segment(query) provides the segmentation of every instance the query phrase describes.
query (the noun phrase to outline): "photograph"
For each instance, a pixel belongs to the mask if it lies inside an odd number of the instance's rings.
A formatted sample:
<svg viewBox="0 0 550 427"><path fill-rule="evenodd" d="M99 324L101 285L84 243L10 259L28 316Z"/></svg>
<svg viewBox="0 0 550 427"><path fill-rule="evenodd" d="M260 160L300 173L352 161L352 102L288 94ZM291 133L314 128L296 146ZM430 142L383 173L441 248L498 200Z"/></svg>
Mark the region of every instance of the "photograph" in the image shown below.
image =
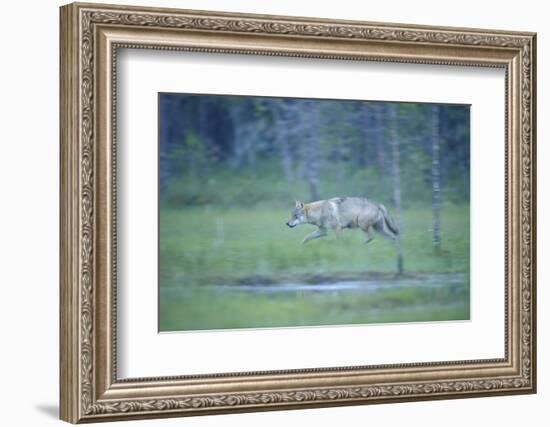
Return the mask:
<svg viewBox="0 0 550 427"><path fill-rule="evenodd" d="M159 151L159 332L370 324L470 320L470 105L199 94L158 93Z"/></svg>

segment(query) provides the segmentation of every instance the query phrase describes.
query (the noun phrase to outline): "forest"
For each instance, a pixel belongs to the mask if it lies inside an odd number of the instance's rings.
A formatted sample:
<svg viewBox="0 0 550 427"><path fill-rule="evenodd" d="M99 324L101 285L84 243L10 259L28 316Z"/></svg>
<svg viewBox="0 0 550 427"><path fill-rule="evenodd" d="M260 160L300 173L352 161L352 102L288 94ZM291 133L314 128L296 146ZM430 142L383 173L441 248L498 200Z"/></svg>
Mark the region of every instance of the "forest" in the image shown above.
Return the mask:
<svg viewBox="0 0 550 427"><path fill-rule="evenodd" d="M161 330L352 323L469 318L469 269L470 109L468 105L204 95L160 93L159 100L160 289ZM301 239L310 229L287 230L284 225L296 200L308 202L339 196L361 196L386 205L401 232L394 243L379 238L363 247L357 232L347 231L339 241L332 236L301 245ZM314 304L307 286L340 283L391 283L369 299L342 291L330 305L318 291L313 297L322 301ZM281 298L279 290L290 284L303 286L299 292ZM337 314L327 319L314 311L329 307ZM296 314L304 304L312 309L309 318ZM366 314L372 303L381 314L375 317ZM271 304L275 314L265 317ZM278 292L266 293L268 284ZM202 299L210 308L200 308ZM204 314L214 309L215 317ZM441 286L425 286L438 282Z"/></svg>

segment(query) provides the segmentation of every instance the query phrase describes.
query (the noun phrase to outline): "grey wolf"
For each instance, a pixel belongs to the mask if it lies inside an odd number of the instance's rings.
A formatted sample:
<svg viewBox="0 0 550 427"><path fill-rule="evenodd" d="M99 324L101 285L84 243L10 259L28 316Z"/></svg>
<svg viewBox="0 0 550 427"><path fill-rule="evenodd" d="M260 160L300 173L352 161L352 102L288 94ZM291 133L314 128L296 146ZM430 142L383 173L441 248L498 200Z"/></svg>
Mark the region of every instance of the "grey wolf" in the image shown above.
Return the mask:
<svg viewBox="0 0 550 427"><path fill-rule="evenodd" d="M394 240L397 236L399 231L384 205L372 201L361 197L338 197L325 200L320 200L305 204L297 200L290 219L286 224L289 228L293 228L300 224L309 224L316 225L318 229L304 237L302 243L325 236L328 230L333 230L338 238L344 228L352 229L359 228L365 233L366 239L364 243L369 243L374 237L373 230L385 237Z"/></svg>

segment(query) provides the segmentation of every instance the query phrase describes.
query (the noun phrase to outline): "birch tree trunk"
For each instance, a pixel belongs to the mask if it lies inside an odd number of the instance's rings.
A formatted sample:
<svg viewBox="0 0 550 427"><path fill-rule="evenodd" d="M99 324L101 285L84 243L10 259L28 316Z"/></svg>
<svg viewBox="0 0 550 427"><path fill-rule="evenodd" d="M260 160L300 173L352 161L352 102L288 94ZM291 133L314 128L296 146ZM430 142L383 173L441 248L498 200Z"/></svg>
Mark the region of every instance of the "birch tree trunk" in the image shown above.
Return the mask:
<svg viewBox="0 0 550 427"><path fill-rule="evenodd" d="M431 111L431 129L432 151L432 169L431 173L432 177L432 204L433 222L432 226L433 234L432 239L435 252L439 254L441 249L440 226L440 206L441 202L440 185L440 145L439 122L439 106L433 104Z"/></svg>
<svg viewBox="0 0 550 427"><path fill-rule="evenodd" d="M389 129L391 142L392 160L392 165L391 169L393 192L393 201L395 206L396 214L395 219L399 230L401 231L401 194L400 171L400 146L397 128L397 107L394 103L388 106L389 120ZM395 244L397 256L396 262L397 266L397 274L400 275L404 273L404 262L402 240L402 235L400 231L395 240Z"/></svg>
<svg viewBox="0 0 550 427"><path fill-rule="evenodd" d="M368 147L370 143L370 138L373 133L371 128L372 124L371 115L371 107L366 102L361 105L359 113L359 123L362 130L361 135L362 139L359 143L358 147L357 164L360 169L366 168L368 163L367 160Z"/></svg>
<svg viewBox="0 0 550 427"><path fill-rule="evenodd" d="M386 181L386 156L384 144L384 134L383 136L384 128L383 118L384 112L384 105L380 103L374 107L374 124L377 155L377 161L379 172L380 182L385 183Z"/></svg>

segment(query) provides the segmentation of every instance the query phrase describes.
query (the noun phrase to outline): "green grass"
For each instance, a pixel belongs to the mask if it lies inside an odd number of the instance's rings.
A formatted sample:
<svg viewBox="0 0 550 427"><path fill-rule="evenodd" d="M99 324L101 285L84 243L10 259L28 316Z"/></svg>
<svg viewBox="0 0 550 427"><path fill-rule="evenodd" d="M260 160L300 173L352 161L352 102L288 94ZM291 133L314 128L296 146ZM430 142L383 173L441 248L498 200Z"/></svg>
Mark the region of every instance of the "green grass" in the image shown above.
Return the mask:
<svg viewBox="0 0 550 427"><path fill-rule="evenodd" d="M394 278L396 260L394 243L379 236L369 244L363 244L364 235L359 230L345 230L338 241L333 235L304 244L300 243L304 235L314 230L313 226L304 225L290 230L285 224L291 211L256 207L247 209L195 207L178 210L162 207L160 219L160 331L266 327L469 319L469 207L449 205L442 210L442 253L436 256L432 246L431 209L408 209L403 212L402 227L406 278L427 277L442 284L437 289L412 287L392 287L404 278ZM350 279L358 280L363 277L379 280L389 287L378 292L365 294L350 292L290 292L270 294L243 291L233 285L246 284L332 282ZM454 274L465 278L459 286L447 279Z"/></svg>
<svg viewBox="0 0 550 427"><path fill-rule="evenodd" d="M196 287L181 293L165 291L161 299L160 322L162 331L234 328L249 328L378 323L450 320L463 320L469 318L469 308L468 287L464 285L458 286L447 286L435 289L390 289L368 294L349 292L290 292L270 294L260 294L228 289L222 291L208 287Z"/></svg>
<svg viewBox="0 0 550 427"><path fill-rule="evenodd" d="M160 270L161 288L201 283L215 283L240 280L252 276L259 276L276 280L279 275L311 274L336 275L343 273L378 272L391 273L395 271L395 245L379 236L367 245L363 244L364 236L360 230L345 230L338 241L333 234L301 245L303 236L314 230L315 226L305 225L290 229L284 225L291 211L255 208L247 209L220 209L198 207L182 210L161 209L160 222ZM431 210L411 209L404 211L402 221L402 237L404 249L405 271L409 273L467 272L469 268L469 211L467 206L450 206L442 212L442 252L438 257L434 253L431 238Z"/></svg>

